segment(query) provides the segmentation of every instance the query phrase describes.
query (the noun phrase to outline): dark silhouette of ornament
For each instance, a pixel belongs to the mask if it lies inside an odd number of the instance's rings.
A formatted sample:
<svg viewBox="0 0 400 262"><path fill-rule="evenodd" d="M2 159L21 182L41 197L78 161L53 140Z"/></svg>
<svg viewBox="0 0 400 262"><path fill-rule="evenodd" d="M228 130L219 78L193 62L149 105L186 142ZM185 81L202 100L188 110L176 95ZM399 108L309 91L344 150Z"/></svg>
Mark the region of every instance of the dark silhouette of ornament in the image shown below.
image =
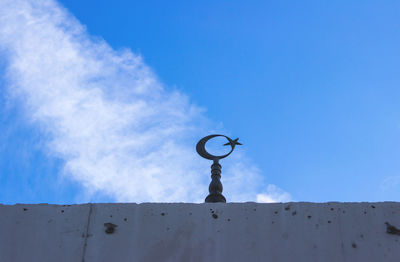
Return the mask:
<svg viewBox="0 0 400 262"><path fill-rule="evenodd" d="M196 146L196 150L201 157L214 161L211 167L211 178L212 180L209 186L209 194L204 201L207 203L212 203L221 202L226 203L226 198L222 195L223 187L221 181L220 182L221 176L221 165L219 164L219 160L224 158L230 155L234 150L236 145L243 145L238 142L239 137L233 140L227 136L218 134L213 134L215 135L210 135L203 138L198 142ZM205 146L208 141L215 137L224 137L229 141L223 146L232 146L230 152L224 155L219 156L215 156L211 154L206 151Z"/></svg>

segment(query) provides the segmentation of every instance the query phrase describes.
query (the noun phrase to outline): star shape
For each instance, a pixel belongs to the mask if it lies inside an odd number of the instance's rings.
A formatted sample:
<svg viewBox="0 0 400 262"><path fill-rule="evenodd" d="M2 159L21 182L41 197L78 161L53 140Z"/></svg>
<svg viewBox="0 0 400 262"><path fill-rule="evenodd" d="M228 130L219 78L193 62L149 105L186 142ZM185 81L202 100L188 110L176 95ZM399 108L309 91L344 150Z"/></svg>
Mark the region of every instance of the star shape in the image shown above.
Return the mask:
<svg viewBox="0 0 400 262"><path fill-rule="evenodd" d="M224 146L231 145L233 147L235 147L237 145L242 145L242 144L238 142L238 139L240 138L237 138L233 140L229 139L229 142L225 144L224 145Z"/></svg>

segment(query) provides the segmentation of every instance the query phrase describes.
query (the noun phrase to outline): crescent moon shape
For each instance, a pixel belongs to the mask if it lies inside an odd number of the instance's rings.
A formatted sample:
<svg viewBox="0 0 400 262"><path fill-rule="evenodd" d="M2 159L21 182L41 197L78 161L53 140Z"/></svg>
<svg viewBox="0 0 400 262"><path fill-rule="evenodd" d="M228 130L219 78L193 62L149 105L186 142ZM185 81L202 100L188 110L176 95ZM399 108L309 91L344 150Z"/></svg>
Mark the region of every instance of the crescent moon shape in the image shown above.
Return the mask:
<svg viewBox="0 0 400 262"><path fill-rule="evenodd" d="M226 157L230 155L233 151L235 147L235 145L232 140L228 137L224 135L216 134L212 135L210 135L203 138L197 143L196 148L197 153L204 158L211 160L218 160ZM205 148L206 143L211 139L219 136L221 136L226 138L229 142L231 146L231 148L230 152L224 155L219 156L215 156L207 152Z"/></svg>

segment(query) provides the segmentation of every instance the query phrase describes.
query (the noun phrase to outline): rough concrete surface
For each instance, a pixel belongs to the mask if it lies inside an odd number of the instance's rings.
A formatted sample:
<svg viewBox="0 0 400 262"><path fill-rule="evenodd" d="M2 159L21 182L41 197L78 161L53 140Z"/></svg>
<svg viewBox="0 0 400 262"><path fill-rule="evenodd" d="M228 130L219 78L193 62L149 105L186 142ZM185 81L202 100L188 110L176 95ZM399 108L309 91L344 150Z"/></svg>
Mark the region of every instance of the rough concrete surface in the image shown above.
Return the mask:
<svg viewBox="0 0 400 262"><path fill-rule="evenodd" d="M372 203L298 203L259 204L253 203L207 204L161 203L129 204L91 204L64 206L43 204L37 205L16 204L12 206L0 205L0 224L2 228L0 236L0 262L25 261L81 261L206 261L352 261L400 261L400 203L394 202Z"/></svg>

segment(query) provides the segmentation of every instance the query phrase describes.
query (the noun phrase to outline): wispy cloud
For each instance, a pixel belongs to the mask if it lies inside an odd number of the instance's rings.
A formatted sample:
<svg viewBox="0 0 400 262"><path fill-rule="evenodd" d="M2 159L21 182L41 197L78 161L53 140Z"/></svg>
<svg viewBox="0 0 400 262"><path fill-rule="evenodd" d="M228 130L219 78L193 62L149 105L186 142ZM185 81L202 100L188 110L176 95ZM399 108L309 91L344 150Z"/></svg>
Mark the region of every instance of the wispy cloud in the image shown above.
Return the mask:
<svg viewBox="0 0 400 262"><path fill-rule="evenodd" d="M389 192L394 190L398 191L398 190L400 187L400 176L389 176L382 180L382 181L380 184L380 190L383 192Z"/></svg>
<svg viewBox="0 0 400 262"><path fill-rule="evenodd" d="M287 202L291 200L291 198L290 194L286 192L274 185L271 184L267 186L267 190L266 193L258 194L257 195L257 202L264 203L284 202Z"/></svg>
<svg viewBox="0 0 400 262"><path fill-rule="evenodd" d="M209 179L209 164L195 154L193 143L210 129L208 121L203 117L201 109L192 104L184 94L173 90L167 90L143 61L141 57L128 50L115 51L103 41L90 36L76 19L57 3L50 0L27 1L23 0L2 0L0 4L0 53L7 62L7 87L12 100L20 102L33 125L40 126L44 136L48 137L47 150L53 155L63 160L65 164L63 175L81 183L91 193L101 192L109 195L117 201L190 201L201 202L205 196ZM233 175L224 177L224 186L229 189L230 200L237 201L263 199L256 195L261 192L264 182L257 168L238 154L229 161L231 167L225 173ZM284 197L275 192L271 199L289 199L287 193L279 191Z"/></svg>

